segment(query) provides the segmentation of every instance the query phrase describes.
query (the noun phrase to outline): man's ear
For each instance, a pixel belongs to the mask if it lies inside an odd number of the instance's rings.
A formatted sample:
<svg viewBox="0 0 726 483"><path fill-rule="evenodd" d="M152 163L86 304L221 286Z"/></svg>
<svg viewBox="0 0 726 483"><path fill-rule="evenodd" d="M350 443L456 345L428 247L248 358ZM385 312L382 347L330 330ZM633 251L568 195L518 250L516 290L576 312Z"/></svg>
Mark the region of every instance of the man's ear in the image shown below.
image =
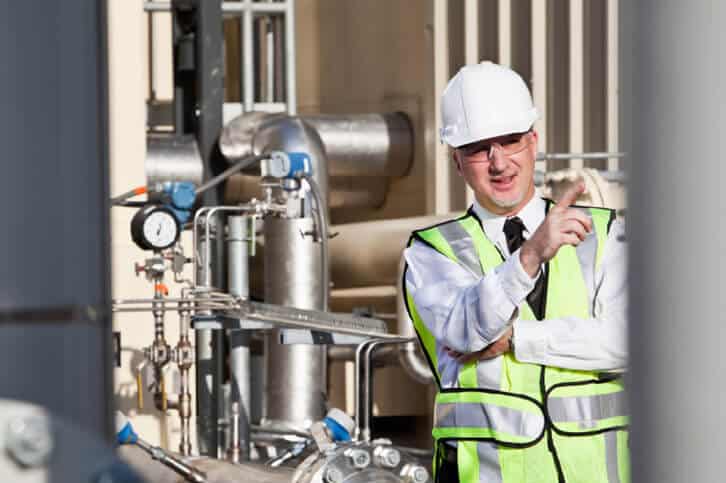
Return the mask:
<svg viewBox="0 0 726 483"><path fill-rule="evenodd" d="M463 176L462 170L461 159L459 150L454 148L453 150L452 148L452 159L453 159L456 166L457 171L460 176Z"/></svg>

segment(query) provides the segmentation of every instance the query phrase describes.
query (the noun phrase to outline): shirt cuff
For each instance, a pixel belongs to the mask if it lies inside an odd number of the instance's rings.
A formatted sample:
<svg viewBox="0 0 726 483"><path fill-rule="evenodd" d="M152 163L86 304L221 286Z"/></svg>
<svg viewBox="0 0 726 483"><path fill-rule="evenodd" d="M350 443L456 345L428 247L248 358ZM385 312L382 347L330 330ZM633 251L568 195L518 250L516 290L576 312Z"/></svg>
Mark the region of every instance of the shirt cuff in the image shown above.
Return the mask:
<svg viewBox="0 0 726 483"><path fill-rule="evenodd" d="M527 296L534 288L539 273L532 279L522 266L519 254L520 250L518 249L502 264L496 269L503 290L513 305L518 306L524 301Z"/></svg>
<svg viewBox="0 0 726 483"><path fill-rule="evenodd" d="M545 360L548 332L547 334L546 325L542 321L516 320L513 324L513 341L515 357L520 362L537 363L541 363Z"/></svg>

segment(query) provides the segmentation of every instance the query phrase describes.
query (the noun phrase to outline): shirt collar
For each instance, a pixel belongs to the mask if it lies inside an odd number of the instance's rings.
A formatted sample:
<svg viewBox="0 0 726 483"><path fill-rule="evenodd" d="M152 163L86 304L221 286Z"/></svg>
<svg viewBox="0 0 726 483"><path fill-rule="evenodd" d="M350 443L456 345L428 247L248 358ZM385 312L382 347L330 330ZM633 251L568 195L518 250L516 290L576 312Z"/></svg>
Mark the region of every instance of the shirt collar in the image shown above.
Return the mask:
<svg viewBox="0 0 726 483"><path fill-rule="evenodd" d="M481 222L483 230L488 238L498 244L504 241L503 228L505 222L508 217L491 213L483 207L475 200L472 206L472 210ZM537 229L544 219L546 203L543 199L535 195L522 209L513 216L518 216L523 222L525 226L525 235L529 236Z"/></svg>

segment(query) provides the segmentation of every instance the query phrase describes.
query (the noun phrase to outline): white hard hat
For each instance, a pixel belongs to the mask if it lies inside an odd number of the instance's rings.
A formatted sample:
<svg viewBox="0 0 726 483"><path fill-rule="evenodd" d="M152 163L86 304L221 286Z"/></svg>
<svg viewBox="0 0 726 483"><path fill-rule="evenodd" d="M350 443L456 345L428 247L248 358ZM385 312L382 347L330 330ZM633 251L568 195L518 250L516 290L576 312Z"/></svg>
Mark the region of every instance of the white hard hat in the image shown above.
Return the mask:
<svg viewBox="0 0 726 483"><path fill-rule="evenodd" d="M487 61L479 64L464 66L449 82L442 95L441 104L442 119L441 140L455 148L480 140L515 133L527 131L539 117L528 88L522 78L514 71L506 67Z"/></svg>

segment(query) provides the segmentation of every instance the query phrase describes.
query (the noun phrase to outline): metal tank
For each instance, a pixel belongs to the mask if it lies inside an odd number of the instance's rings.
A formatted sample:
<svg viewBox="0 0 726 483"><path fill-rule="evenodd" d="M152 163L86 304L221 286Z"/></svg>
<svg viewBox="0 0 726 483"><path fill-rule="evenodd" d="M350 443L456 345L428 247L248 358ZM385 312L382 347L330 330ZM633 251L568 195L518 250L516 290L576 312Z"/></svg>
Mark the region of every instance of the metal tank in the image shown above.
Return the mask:
<svg viewBox="0 0 726 483"><path fill-rule="evenodd" d="M322 419L325 414L326 360L324 347L304 344L284 345L280 343L281 332L276 330L266 337L265 355L266 376L265 380L263 421L265 425L294 429L305 429L314 421ZM321 283L321 252L318 244L313 241L314 224L311 218L289 219L268 217L264 222L265 251L264 258L264 290L266 302L306 309L324 310L324 288Z"/></svg>

